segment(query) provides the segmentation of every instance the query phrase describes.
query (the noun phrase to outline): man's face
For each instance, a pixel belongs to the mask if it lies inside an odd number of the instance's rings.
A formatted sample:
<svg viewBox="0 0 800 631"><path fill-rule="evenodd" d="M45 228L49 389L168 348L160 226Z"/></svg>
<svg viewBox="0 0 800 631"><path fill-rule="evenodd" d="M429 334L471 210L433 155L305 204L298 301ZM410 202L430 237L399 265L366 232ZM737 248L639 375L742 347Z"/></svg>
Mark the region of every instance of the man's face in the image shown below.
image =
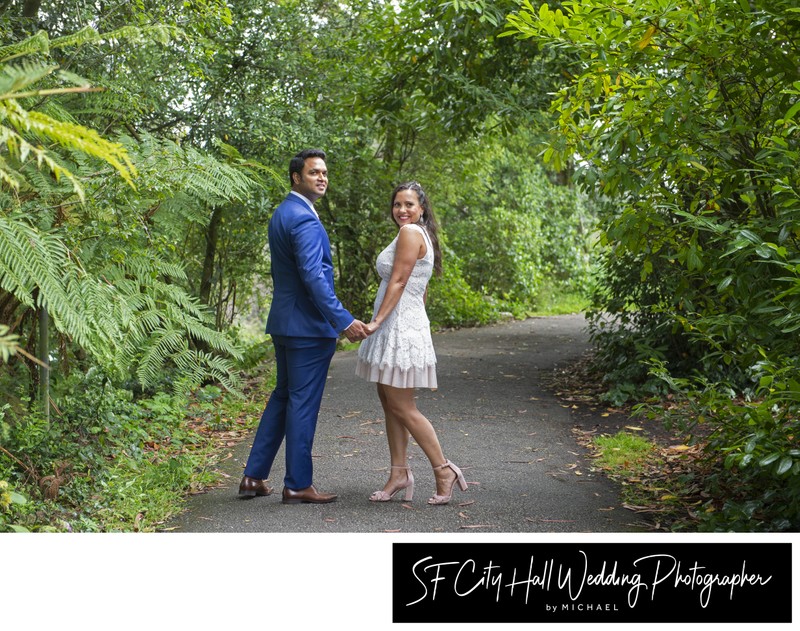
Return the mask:
<svg viewBox="0 0 800 631"><path fill-rule="evenodd" d="M301 174L293 174L294 183L293 190L301 194L313 202L324 195L328 186L327 168L323 159L316 157L312 157L305 160L304 166Z"/></svg>

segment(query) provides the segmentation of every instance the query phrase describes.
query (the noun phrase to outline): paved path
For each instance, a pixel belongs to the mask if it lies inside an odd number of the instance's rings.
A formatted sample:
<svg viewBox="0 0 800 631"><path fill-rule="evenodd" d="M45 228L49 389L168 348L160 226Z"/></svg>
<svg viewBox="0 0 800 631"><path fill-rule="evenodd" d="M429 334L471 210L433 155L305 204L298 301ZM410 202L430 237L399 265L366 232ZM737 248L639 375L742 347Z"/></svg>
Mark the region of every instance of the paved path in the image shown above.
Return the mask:
<svg viewBox="0 0 800 631"><path fill-rule="evenodd" d="M340 494L338 502L326 505L281 505L279 494L242 501L235 495L250 445L248 438L223 465L230 476L226 486L189 499L187 512L165 526L176 532L311 532L350 533L371 532L600 533L637 531L637 516L621 507L615 484L591 471L584 451L574 440L570 430L577 424L576 412L543 388L541 381L551 370L581 356L588 346L582 315L532 318L483 328L442 332L433 336L438 359L439 391L419 390L418 407L434 423L446 456L461 467L470 486L466 493L456 492L449 506L430 506L425 503L434 490L433 474L422 451L415 444L410 451L417 486L413 503L396 500L379 505L367 501L371 491L382 488L388 471L388 455L381 409L374 386L354 376L355 352L338 352L331 366L314 445L316 488ZM280 490L283 476L283 451L279 453L270 482ZM581 411L580 424L587 425L586 410Z"/></svg>

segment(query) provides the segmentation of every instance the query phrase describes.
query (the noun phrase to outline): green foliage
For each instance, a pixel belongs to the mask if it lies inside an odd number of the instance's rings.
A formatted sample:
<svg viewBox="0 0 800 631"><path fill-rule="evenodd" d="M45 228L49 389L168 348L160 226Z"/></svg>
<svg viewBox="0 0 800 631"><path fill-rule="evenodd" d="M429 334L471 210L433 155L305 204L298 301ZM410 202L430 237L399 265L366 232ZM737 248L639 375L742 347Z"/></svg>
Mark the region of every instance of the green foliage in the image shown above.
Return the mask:
<svg viewBox="0 0 800 631"><path fill-rule="evenodd" d="M429 285L426 309L433 328L440 328L484 325L497 320L499 315L499 310L495 304L480 293L473 290L465 281L458 257L453 251L445 247L443 254L447 261L441 278L434 278Z"/></svg>
<svg viewBox="0 0 800 631"><path fill-rule="evenodd" d="M29 158L33 157L37 167L45 167L57 180L63 177L69 181L74 191L82 201L86 198L81 183L53 152L34 143L39 140L49 140L62 147L95 157L108 163L131 185L135 170L123 148L118 144L104 139L94 130L72 122L60 120L41 112L27 109L23 104L35 98L91 91L86 84L75 87L36 87L55 73L59 66L25 59L17 65L8 61L37 53L48 53L51 47L46 33L41 32L14 45L0 48L0 140L6 147L8 158L0 158L0 179L5 185L18 192L27 185L27 179L23 173ZM71 38L53 43L52 47L79 45L94 38L85 30ZM62 73L60 78L74 81L73 75ZM114 35L134 35L133 31ZM140 35L138 29L134 29L136 35ZM97 39L101 38L92 30Z"/></svg>
<svg viewBox="0 0 800 631"><path fill-rule="evenodd" d="M541 304L545 293L587 291L596 196L574 190L569 159L549 173L538 165L544 107L564 75L578 72L579 51L534 50L527 42L501 37L504 16L517 2L417 0L397 4L295 0L279 2L200 0L191 2L65 3L56 11L44 6L35 20L17 21L21 2L0 14L0 53L5 153L0 164L0 326L0 384L10 401L8 432L19 461L1 460L0 478L46 477L71 462L70 481L58 491L65 504L52 510L27 504L19 519L34 526L38 510L49 514L52 527L94 530L122 527L148 506L138 523L146 529L176 496L168 492L148 498L149 490L164 483L186 488L190 466L179 451L161 460L149 444L194 444L180 429L181 394L202 385L208 423L222 429L232 422L216 409L216 388L236 388L238 368L253 368L269 358L260 323L269 307L270 291L266 230L272 210L287 191L286 162L300 148L319 145L328 151L332 186L317 206L333 243L339 297L356 316L369 317L376 288L375 257L394 235L387 199L394 185L407 178L420 180L431 195L443 230L445 275L431 283L427 308L436 327L486 324L508 311L522 317ZM51 372L57 421L49 422L33 409L37 379L33 364L20 358L38 342L36 310L45 305L52 318ZM258 323L260 340L250 343L234 325L242 319ZM125 456L110 468L111 450Z"/></svg>
<svg viewBox="0 0 800 631"><path fill-rule="evenodd" d="M717 528L782 529L796 526L797 473L790 446L796 423L795 388L784 379L780 396L753 388L753 378L768 366L782 376L800 370L798 278L800 255L800 133L797 116L800 109L800 21L793 1L741 2L735 0L684 2L596 0L560 3L559 8L525 6L509 18L508 33L534 39L542 48L575 56L571 79L556 95L551 107L558 129L543 157L557 169L577 157L576 180L604 200L600 241L602 260L594 299L593 332L613 400L665 392L668 382L699 400L715 430L711 453L723 451L727 468L738 476L735 499L714 514ZM731 478L720 472L713 483L729 484ZM661 366L657 377L647 372L650 365Z"/></svg>
<svg viewBox="0 0 800 631"><path fill-rule="evenodd" d="M702 362L701 370L711 369L721 361L743 372L752 364L754 344L770 346L778 356L798 350L794 339L786 335L797 320L789 298L796 284L798 209L797 183L798 129L792 118L793 82L800 78L791 57L798 25L787 3L773 3L768 11L731 2L693 4L650 2L633 6L622 2L601 1L566 4L554 12L544 4L538 13L524 10L509 19L517 32L580 55L584 71L558 93L552 104L563 136L544 155L557 165L577 150L583 158L576 174L584 186L596 188L608 199L601 242L604 247L603 280L595 302L599 320L611 312L619 320L610 335L639 336L641 346L663 352L677 371Z"/></svg>
<svg viewBox="0 0 800 631"><path fill-rule="evenodd" d="M31 530L55 529L60 530L150 530L174 512L185 490L197 479L197 470L206 441L187 426L187 397L159 393L150 398L135 399L132 392L118 388L100 371L93 369L82 375L74 374L56 384L53 397L60 414L57 421L49 423L41 415L10 416L0 458L0 477L15 478L15 484L33 483L27 504L14 511L14 524ZM13 469L15 454L23 455L26 472Z"/></svg>
<svg viewBox="0 0 800 631"><path fill-rule="evenodd" d="M710 426L713 430L705 446L706 458L712 464L708 478L705 482L707 501L698 513L703 531L796 531L800 526L800 453L795 440L800 426L800 386L795 365L789 360L777 365L765 360L756 364L750 376L752 385L746 396L738 395L730 383L715 383L704 378L684 379L672 377L663 364L654 362L652 369L654 375L663 380L674 394L679 405L672 407L665 420L686 431L703 435ZM660 407L644 404L637 411L652 418L661 418L665 413Z"/></svg>
<svg viewBox="0 0 800 631"><path fill-rule="evenodd" d="M585 292L590 284L590 236L594 228L594 211L584 196L568 185L554 183L541 166L526 159L531 146L539 142L535 133L521 131L493 142L484 139L477 143L478 155L472 154L472 147L468 146L456 151L451 148L443 150L442 165L434 163L430 177L437 196L441 222L449 247L458 259L460 272L471 289L495 303L497 311L510 311L521 317L537 308L543 287L560 292Z"/></svg>
<svg viewBox="0 0 800 631"><path fill-rule="evenodd" d="M12 489L7 481L0 479L0 532L28 532L28 529L14 522L17 518L15 514L17 507L24 505L28 502L25 496Z"/></svg>

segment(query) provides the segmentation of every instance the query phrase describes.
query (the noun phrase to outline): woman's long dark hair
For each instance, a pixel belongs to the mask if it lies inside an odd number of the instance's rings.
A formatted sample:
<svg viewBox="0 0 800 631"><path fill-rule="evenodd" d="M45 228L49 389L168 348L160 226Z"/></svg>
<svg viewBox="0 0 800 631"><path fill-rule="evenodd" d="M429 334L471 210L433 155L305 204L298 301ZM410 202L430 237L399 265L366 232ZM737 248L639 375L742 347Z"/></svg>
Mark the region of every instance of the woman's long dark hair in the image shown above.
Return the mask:
<svg viewBox="0 0 800 631"><path fill-rule="evenodd" d="M419 203L423 210L423 212L418 222L419 225L425 228L427 232L434 250L434 272L437 276L441 276L442 272L442 259L438 236L438 225L435 218L429 198L420 184L416 180L399 184L394 190L391 198L390 211L393 207L396 196L400 191L407 190L412 190L417 194ZM392 212L392 219L397 223Z"/></svg>

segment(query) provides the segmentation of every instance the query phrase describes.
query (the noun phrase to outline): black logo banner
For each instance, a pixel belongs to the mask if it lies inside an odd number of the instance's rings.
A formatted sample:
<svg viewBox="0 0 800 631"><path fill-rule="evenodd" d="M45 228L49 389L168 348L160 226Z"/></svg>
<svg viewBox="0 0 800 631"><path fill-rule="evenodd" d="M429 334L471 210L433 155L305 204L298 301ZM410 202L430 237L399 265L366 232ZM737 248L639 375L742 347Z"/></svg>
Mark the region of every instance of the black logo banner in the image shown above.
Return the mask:
<svg viewBox="0 0 800 631"><path fill-rule="evenodd" d="M630 544L528 543L439 543L435 544L393 543L393 623L418 622L661 622L688 623L692 622L783 623L792 622L791 543L636 543Z"/></svg>

